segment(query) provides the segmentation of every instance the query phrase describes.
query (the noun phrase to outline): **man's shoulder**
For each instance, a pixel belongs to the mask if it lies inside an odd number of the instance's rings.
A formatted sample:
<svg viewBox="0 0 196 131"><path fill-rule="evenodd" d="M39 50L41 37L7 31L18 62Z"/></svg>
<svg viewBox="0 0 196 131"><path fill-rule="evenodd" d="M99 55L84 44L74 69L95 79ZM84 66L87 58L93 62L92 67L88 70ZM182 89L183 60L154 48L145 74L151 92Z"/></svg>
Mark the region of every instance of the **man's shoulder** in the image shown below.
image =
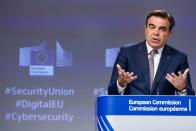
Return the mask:
<svg viewBox="0 0 196 131"><path fill-rule="evenodd" d="M174 46L168 45L166 45L167 49L168 51L169 49L169 52L174 54L181 55L186 55L186 53L181 51L181 50L178 49L173 47Z"/></svg>
<svg viewBox="0 0 196 131"><path fill-rule="evenodd" d="M145 42L143 40L142 42L132 43L128 43L123 45L122 48L127 49L135 50L136 49L140 48L140 47L145 45Z"/></svg>

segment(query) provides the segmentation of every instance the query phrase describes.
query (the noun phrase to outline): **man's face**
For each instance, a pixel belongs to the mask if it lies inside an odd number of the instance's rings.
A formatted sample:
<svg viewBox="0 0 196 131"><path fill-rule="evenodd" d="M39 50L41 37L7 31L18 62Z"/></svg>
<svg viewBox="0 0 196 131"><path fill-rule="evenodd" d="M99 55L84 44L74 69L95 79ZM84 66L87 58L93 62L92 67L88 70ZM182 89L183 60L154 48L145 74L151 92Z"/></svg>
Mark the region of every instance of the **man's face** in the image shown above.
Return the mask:
<svg viewBox="0 0 196 131"><path fill-rule="evenodd" d="M147 42L152 48L157 49L158 49L164 46L169 38L171 34L171 31L170 33L169 28L170 24L168 19L164 19L160 17L152 16L148 19L147 24L145 28L145 38Z"/></svg>

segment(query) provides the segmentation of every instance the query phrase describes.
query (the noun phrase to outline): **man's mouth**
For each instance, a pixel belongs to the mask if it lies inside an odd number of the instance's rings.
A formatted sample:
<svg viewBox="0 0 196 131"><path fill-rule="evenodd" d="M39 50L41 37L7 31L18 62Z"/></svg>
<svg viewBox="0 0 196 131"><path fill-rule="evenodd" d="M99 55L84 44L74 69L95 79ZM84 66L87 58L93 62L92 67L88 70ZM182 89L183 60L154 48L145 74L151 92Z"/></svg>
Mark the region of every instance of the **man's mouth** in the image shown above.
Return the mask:
<svg viewBox="0 0 196 131"><path fill-rule="evenodd" d="M160 41L161 40L157 38L153 38L151 39L153 43L159 43Z"/></svg>

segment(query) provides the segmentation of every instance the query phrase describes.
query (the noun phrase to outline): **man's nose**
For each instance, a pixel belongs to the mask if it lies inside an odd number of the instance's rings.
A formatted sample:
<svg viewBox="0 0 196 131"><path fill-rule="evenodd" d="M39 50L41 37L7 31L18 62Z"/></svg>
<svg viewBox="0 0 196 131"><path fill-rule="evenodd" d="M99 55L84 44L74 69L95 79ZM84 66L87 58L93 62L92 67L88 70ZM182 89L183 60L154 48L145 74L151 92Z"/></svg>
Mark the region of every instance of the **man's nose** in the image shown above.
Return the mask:
<svg viewBox="0 0 196 131"><path fill-rule="evenodd" d="M159 30L157 29L155 29L153 33L155 34L153 35L159 35Z"/></svg>

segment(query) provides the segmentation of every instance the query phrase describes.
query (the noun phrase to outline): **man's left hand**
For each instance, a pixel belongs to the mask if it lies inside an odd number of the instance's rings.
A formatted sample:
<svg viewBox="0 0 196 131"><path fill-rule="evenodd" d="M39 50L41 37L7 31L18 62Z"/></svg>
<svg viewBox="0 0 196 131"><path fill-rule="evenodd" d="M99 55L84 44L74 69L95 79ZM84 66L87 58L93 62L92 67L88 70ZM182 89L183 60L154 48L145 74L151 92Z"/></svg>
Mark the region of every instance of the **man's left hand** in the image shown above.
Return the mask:
<svg viewBox="0 0 196 131"><path fill-rule="evenodd" d="M170 73L172 74L167 73L166 77L165 77L176 89L180 91L184 89L185 89L186 85L186 81L187 75L189 71L188 67L184 72L183 75L181 71L178 71L178 75L174 74L176 73Z"/></svg>

